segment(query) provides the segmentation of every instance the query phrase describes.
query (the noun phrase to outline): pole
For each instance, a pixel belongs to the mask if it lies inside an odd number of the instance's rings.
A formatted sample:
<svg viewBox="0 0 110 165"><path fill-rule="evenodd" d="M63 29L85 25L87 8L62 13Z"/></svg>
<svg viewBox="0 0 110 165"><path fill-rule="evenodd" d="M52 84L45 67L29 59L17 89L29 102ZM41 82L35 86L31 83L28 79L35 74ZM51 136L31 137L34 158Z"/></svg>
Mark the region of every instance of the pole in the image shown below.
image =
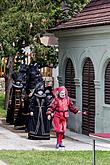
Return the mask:
<svg viewBox="0 0 110 165"><path fill-rule="evenodd" d="M93 139L93 165L96 165L96 156L95 153L96 155L95 150L95 139Z"/></svg>

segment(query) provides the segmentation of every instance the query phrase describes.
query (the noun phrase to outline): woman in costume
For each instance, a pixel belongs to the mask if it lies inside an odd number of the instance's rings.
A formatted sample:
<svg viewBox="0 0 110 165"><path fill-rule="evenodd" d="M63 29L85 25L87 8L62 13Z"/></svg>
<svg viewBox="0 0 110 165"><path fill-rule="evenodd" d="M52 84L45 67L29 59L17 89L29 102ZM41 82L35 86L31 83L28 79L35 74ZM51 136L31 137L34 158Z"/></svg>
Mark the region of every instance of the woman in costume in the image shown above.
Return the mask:
<svg viewBox="0 0 110 165"><path fill-rule="evenodd" d="M62 142L63 137L65 133L67 124L67 120L69 116L69 114L68 109L75 114L79 112L80 113L75 105L73 105L73 103L69 97L68 98L68 94L66 88L64 86L60 86L62 87L55 88L53 92L53 93L55 97L52 102L49 106L47 113L48 117L48 120L52 120L50 119L53 118L53 123L54 131L56 132L57 136L57 141L56 148L63 147L65 147Z"/></svg>
<svg viewBox="0 0 110 165"><path fill-rule="evenodd" d="M54 97L52 90L52 87L51 86L47 86L46 88L45 86L45 93L48 101L47 102L47 106L49 106L52 101ZM53 127L52 126L52 119L51 117L50 124L50 131Z"/></svg>
<svg viewBox="0 0 110 165"><path fill-rule="evenodd" d="M50 138L50 122L47 118L46 111L47 113L47 106L48 102L45 92L44 94L44 90L40 88L36 89L35 89L34 93L31 99L29 107L29 115L30 113L28 124L28 137L29 139L42 140L49 140Z"/></svg>

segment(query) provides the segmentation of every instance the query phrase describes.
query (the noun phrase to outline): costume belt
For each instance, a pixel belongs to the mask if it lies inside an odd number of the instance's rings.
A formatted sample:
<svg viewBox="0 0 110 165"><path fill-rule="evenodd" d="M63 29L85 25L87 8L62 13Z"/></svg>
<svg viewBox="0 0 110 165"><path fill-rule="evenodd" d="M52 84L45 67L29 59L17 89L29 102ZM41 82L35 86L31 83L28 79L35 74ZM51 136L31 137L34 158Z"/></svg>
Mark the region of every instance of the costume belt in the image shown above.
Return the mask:
<svg viewBox="0 0 110 165"><path fill-rule="evenodd" d="M55 110L55 111L60 113L61 112L68 112L68 110Z"/></svg>

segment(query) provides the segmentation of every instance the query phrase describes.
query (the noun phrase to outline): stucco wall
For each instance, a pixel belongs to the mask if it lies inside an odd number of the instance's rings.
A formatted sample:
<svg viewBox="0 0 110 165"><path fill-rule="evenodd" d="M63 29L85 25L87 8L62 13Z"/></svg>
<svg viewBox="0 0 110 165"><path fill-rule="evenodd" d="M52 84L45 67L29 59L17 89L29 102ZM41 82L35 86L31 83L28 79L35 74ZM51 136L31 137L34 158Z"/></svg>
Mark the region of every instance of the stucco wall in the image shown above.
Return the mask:
<svg viewBox="0 0 110 165"><path fill-rule="evenodd" d="M95 113L95 132L110 132L110 105L105 105L104 100L104 80L105 68L107 64L107 63L110 59L110 26L104 26L102 27L97 27L81 29L72 30L68 30L56 32L56 36L59 37L59 71L60 83L64 84L65 80L65 69L66 59L69 58L72 60L75 71L76 96L76 103L79 109L82 110L82 71L85 59L88 57L90 58L94 66L95 78L94 82L95 84L95 102L96 106ZM81 115L77 115L73 117L70 114L69 124L68 122L69 127L77 132L81 132L82 128L82 117Z"/></svg>

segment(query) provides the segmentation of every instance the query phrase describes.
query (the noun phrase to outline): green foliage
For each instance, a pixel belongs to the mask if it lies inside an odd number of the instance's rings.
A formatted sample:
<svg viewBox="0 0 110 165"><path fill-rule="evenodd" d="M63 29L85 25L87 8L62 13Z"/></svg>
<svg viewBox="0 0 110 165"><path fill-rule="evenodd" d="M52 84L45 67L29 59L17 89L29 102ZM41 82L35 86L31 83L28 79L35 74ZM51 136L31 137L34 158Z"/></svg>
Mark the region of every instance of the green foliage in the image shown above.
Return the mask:
<svg viewBox="0 0 110 165"><path fill-rule="evenodd" d="M6 117L6 110L4 109L4 105L5 95L1 93L0 96L0 119L2 117Z"/></svg>
<svg viewBox="0 0 110 165"><path fill-rule="evenodd" d="M45 33L47 29L55 26L63 21L67 21L67 19L69 19L78 11L82 8L84 4L88 2L88 0L65 0L64 2L61 0L12 0L1 0L0 11L0 20L1 18L0 29L1 33L0 38L0 42L2 47L2 51L0 48L0 55L11 56L9 55L15 56L16 52L20 50L22 46L23 41L25 41L25 46L33 44L33 40L36 34L41 34ZM34 50L37 52L34 51L34 55L36 53L36 56L39 56L44 53L43 58L47 53L48 55L45 59L49 59L50 52L51 54L52 52L53 59L54 61L52 62L52 58L51 56L50 58L51 60L47 63L52 63L53 63L53 67L54 65L56 57L57 57L56 52L54 54L53 49L52 49L44 47L42 45L38 46L39 42Z"/></svg>
<svg viewBox="0 0 110 165"><path fill-rule="evenodd" d="M24 62L27 57L27 56L24 55L26 54L18 54L15 59L14 65L13 68L14 70L18 70L18 69L20 65L22 60Z"/></svg>
<svg viewBox="0 0 110 165"><path fill-rule="evenodd" d="M43 67L44 66L54 67L55 68L58 64L58 51L55 51L57 50L53 47L45 46L43 44L36 42L34 42L33 52L35 61L39 61L41 64L39 65Z"/></svg>

